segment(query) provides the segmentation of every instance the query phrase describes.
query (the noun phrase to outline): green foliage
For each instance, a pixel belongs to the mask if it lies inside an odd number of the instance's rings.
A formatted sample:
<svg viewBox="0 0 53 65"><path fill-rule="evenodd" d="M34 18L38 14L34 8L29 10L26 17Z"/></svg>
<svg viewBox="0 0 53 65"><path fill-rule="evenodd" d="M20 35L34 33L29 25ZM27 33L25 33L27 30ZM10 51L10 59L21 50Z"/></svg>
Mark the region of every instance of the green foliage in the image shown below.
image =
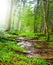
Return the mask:
<svg viewBox="0 0 53 65"><path fill-rule="evenodd" d="M2 50L2 45L0 45L0 50Z"/></svg>
<svg viewBox="0 0 53 65"><path fill-rule="evenodd" d="M34 23L34 15L32 14L34 14L32 10L32 7L31 6L27 6L25 11L23 12L22 23L21 30L19 31L26 32L33 32L33 31L34 25L33 27Z"/></svg>
<svg viewBox="0 0 53 65"><path fill-rule="evenodd" d="M7 42L0 42L0 61L3 63L1 64L5 63L11 65L9 64L19 65L23 64L21 65L36 65L34 64L39 65L47 65L46 61L42 59L38 59L34 57L35 58L31 58L21 55L17 54L13 51L16 50L21 51L26 53L27 52L24 48L20 48L22 47L16 45L14 42L10 41L5 41Z"/></svg>
<svg viewBox="0 0 53 65"><path fill-rule="evenodd" d="M53 42L47 42L48 45L53 47Z"/></svg>
<svg viewBox="0 0 53 65"><path fill-rule="evenodd" d="M0 56L0 61L4 63L4 62L8 64L12 64L16 65L14 64L18 65L22 65L20 64L25 65L23 64L28 65L36 65L34 64L39 65L48 65L45 60L36 58L31 59L27 57L20 55L17 54L13 52L5 53L4 55L4 52L1 52L0 54L1 58Z"/></svg>
<svg viewBox="0 0 53 65"><path fill-rule="evenodd" d="M5 40L13 41L11 40L15 41L16 37L17 39L18 37L19 36L15 35L5 32L0 31L0 37L1 41L7 41Z"/></svg>
<svg viewBox="0 0 53 65"><path fill-rule="evenodd" d="M15 51L27 53L28 52L24 49L26 48L23 48L18 45L17 44L19 43L15 43L15 42L19 35L20 36L24 36L28 38L38 38L38 35L37 37L36 32L39 33L39 32L43 32L44 28L44 22L43 18L44 16L42 11L43 9L42 8L42 4L41 6L42 2L41 1L41 5L39 2L38 7L39 8L33 7L36 9L34 12L33 9L31 6L32 5L27 5L26 0L21 0L21 4L22 2L23 4L21 5L24 5L25 2L26 3L26 7L25 5L26 8L25 7L23 11L22 8L23 10L23 6L21 6L20 4L20 0L17 0L13 2L16 2L14 4L15 8L16 8L18 9L15 9L14 13L16 14L12 15L13 17L13 22L12 26L13 24L11 31L9 33L1 31L0 32L0 60L2 63L6 63L10 65L10 64L19 65L48 65L44 59L37 58L33 57L35 58L31 58L21 55L20 55L17 53L16 55ZM49 0L49 10L48 23L47 21L48 26L49 30L48 28L49 32L53 31L53 16L52 18L53 14L52 16L53 12L53 4L52 0L51 1L51 3ZM41 36L40 35L39 40L46 40L46 36ZM38 45L34 47L36 47L36 48L40 49L43 47L39 45ZM51 42L47 43L51 46L53 46L53 42ZM50 40L53 40L53 35L51 36L50 34ZM36 28L35 32L34 34L34 30ZM16 29L18 30L14 30L14 28ZM19 4L17 3L18 1L19 3ZM18 23L22 22L21 23L21 24ZM16 26L15 24L16 21ZM35 23L35 28L34 26ZM19 29L20 27L20 31ZM18 7L17 6L18 4Z"/></svg>
<svg viewBox="0 0 53 65"><path fill-rule="evenodd" d="M12 30L8 33L14 35L18 35L18 30Z"/></svg>
<svg viewBox="0 0 53 65"><path fill-rule="evenodd" d="M46 36L41 36L40 35L39 40L46 40Z"/></svg>
<svg viewBox="0 0 53 65"><path fill-rule="evenodd" d="M45 60L38 58L40 59L36 58L33 58L32 63L33 61L32 65L48 65Z"/></svg>
<svg viewBox="0 0 53 65"><path fill-rule="evenodd" d="M5 33L2 31L0 31L0 38L2 38L3 37Z"/></svg>
<svg viewBox="0 0 53 65"><path fill-rule="evenodd" d="M7 41L3 43L0 44L3 45L5 47L3 49L7 52L11 50L13 51L14 50L27 53L27 51L23 48L16 44L14 43L16 42ZM0 49L2 49L2 47L1 45Z"/></svg>
<svg viewBox="0 0 53 65"><path fill-rule="evenodd" d="M31 32L21 32L20 31L19 36L24 36L28 38L35 38L35 33Z"/></svg>
<svg viewBox="0 0 53 65"><path fill-rule="evenodd" d="M50 35L50 40L53 40L53 35Z"/></svg>
<svg viewBox="0 0 53 65"><path fill-rule="evenodd" d="M23 61L21 61L17 64L20 65L27 65L27 63Z"/></svg>

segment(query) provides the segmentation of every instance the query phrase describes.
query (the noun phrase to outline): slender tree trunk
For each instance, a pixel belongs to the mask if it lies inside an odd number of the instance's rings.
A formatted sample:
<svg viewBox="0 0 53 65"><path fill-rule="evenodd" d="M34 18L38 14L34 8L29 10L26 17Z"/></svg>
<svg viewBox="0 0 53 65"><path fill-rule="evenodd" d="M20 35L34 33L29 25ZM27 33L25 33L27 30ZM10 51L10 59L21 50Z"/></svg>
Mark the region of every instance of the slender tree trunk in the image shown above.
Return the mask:
<svg viewBox="0 0 53 65"><path fill-rule="evenodd" d="M39 12L38 11L39 0L37 0L37 5L34 5L37 7L34 7L34 33L38 31L37 30L36 19L37 15L35 15Z"/></svg>
<svg viewBox="0 0 53 65"><path fill-rule="evenodd" d="M46 15L47 27L48 27L49 18L49 0L45 0L47 1L46 5L47 3L46 8ZM49 42L49 28L48 28L47 29L47 33L48 31L47 35L47 39Z"/></svg>
<svg viewBox="0 0 53 65"><path fill-rule="evenodd" d="M42 0L43 11L44 17L44 33L46 34L47 40L48 42L49 38L48 29L48 18L49 14L48 16L49 12L49 0Z"/></svg>
<svg viewBox="0 0 53 65"><path fill-rule="evenodd" d="M11 18L12 12L13 4L13 0L11 0L11 2L9 3L11 3L10 7L10 11L9 20L8 27L6 31L7 32L9 32L11 27Z"/></svg>

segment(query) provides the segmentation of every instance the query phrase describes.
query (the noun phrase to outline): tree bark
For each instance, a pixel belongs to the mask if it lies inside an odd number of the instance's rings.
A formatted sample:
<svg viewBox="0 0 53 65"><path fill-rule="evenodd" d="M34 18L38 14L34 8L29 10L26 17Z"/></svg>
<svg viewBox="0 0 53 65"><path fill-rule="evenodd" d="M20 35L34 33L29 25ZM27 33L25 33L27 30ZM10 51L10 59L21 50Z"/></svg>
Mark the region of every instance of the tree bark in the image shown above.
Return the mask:
<svg viewBox="0 0 53 65"><path fill-rule="evenodd" d="M48 32L49 34L48 29L48 22L49 10L49 0L42 0L42 5L43 9L44 21L44 33L46 34L47 40L48 42L49 38L49 36Z"/></svg>
<svg viewBox="0 0 53 65"><path fill-rule="evenodd" d="M39 12L38 11L39 0L37 0L37 5L34 5L37 7L34 7L34 33L38 31L37 30L36 19L37 15L35 15Z"/></svg>
<svg viewBox="0 0 53 65"><path fill-rule="evenodd" d="M7 32L9 32L11 27L11 18L12 12L13 4L13 0L11 0L10 11L9 20L8 27L6 31Z"/></svg>

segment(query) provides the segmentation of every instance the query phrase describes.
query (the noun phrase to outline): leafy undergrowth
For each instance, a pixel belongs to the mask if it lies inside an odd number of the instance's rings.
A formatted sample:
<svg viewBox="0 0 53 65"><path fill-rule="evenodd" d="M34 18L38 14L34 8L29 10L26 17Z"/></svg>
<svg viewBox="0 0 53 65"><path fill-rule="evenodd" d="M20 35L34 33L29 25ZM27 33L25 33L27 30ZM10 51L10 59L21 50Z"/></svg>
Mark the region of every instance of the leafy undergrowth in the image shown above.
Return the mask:
<svg viewBox="0 0 53 65"><path fill-rule="evenodd" d="M20 47L15 44L13 43L15 42L7 41L5 42L0 42L0 65L5 65L3 64L8 65L47 65L46 61L42 59L40 59L33 57L35 58L30 58L23 55L16 54L13 50L18 50L23 52L27 52L25 49Z"/></svg>
<svg viewBox="0 0 53 65"><path fill-rule="evenodd" d="M48 45L53 47L53 42L47 42Z"/></svg>
<svg viewBox="0 0 53 65"><path fill-rule="evenodd" d="M0 65L48 65L44 59L40 59L39 57L39 59L35 57L34 58L30 58L23 55L21 55L20 56L19 51L22 52L27 53L29 52L24 49L26 48L23 48L18 45L16 45L18 44L14 42L16 41L11 41L12 39L17 38L17 35L14 36L14 32L12 36L12 34L8 34L0 32L0 40L1 38L0 45ZM32 32L31 34L29 33L25 36L27 37L34 37L34 34ZM17 54L15 51L15 50L19 52ZM37 47L40 48L40 46ZM31 35L32 35L33 36L31 36Z"/></svg>
<svg viewBox="0 0 53 65"><path fill-rule="evenodd" d="M16 43L11 41L8 41L4 42L0 42L0 49L3 50L7 51L11 50L9 51L17 50L18 51L27 53L27 50L26 52L25 48L20 47L19 45L15 44Z"/></svg>
<svg viewBox="0 0 53 65"><path fill-rule="evenodd" d="M39 40L46 40L46 37L45 36L41 36L40 38L39 36Z"/></svg>
<svg viewBox="0 0 53 65"><path fill-rule="evenodd" d="M19 36L23 36L29 38L35 38L35 33L31 32L21 32L20 31Z"/></svg>
<svg viewBox="0 0 53 65"><path fill-rule="evenodd" d="M17 38L19 37L16 35L15 35L5 32L0 31L0 38L1 40L5 39L3 40L7 40L11 41L16 39Z"/></svg>
<svg viewBox="0 0 53 65"><path fill-rule="evenodd" d="M13 64L14 65L47 65L46 61L42 59L35 58L31 59L22 55L19 55L13 52L9 52L7 53L3 51L0 51L0 62L4 64L5 63L9 65Z"/></svg>
<svg viewBox="0 0 53 65"><path fill-rule="evenodd" d="M50 40L53 40L53 35L50 35Z"/></svg>

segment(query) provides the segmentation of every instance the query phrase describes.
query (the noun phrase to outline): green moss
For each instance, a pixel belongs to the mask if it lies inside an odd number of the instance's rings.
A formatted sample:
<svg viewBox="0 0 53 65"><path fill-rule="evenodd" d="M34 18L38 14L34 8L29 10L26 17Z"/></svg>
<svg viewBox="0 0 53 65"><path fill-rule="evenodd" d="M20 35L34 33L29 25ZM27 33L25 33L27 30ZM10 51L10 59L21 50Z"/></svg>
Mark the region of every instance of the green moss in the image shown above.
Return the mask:
<svg viewBox="0 0 53 65"><path fill-rule="evenodd" d="M39 45L38 45L34 47L40 49L43 47Z"/></svg>

